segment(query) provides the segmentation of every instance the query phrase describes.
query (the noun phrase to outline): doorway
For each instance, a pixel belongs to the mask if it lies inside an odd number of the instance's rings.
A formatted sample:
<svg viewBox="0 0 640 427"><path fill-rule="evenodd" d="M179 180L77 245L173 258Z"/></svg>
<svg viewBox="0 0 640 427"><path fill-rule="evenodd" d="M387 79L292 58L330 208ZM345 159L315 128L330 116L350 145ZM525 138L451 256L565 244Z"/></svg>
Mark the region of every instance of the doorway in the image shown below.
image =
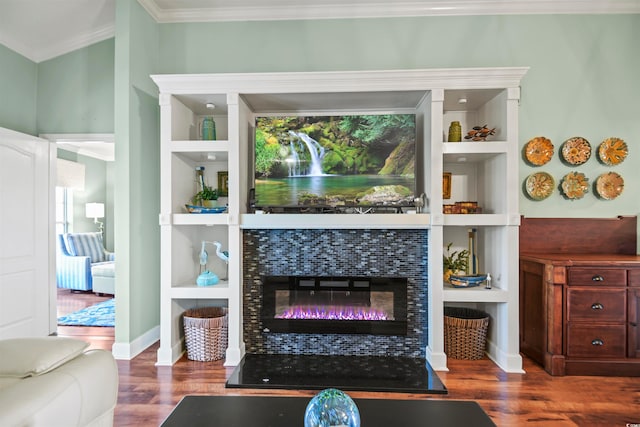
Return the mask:
<svg viewBox="0 0 640 427"><path fill-rule="evenodd" d="M49 140L52 144L51 154L52 170L57 170L51 180L52 194L55 194L55 214L50 216L55 223L50 226L55 230L56 250L56 257L60 256L58 234L65 233L100 232L104 248L111 253L114 249L114 216L113 212L114 188L114 134L45 134L40 136ZM59 288L54 284L56 298L56 316L54 320L109 301L115 295L94 293L92 290L80 291ZM78 326L52 325L52 330L57 330L59 336L74 336L91 342L92 347L111 350L115 334L115 327L105 326Z"/></svg>

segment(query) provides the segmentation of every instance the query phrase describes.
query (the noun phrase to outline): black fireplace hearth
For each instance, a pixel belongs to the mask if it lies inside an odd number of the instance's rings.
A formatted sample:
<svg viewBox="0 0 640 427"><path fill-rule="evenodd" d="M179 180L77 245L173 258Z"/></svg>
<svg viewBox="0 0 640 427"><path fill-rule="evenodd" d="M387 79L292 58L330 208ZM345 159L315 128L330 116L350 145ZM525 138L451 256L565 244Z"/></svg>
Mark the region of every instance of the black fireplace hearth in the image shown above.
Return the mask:
<svg viewBox="0 0 640 427"><path fill-rule="evenodd" d="M448 394L447 389L438 376L425 359L408 358L404 357L291 355L274 354L270 355L246 354L224 385L228 388L235 388L307 390L321 390L327 388L336 388L347 391L393 392L399 393Z"/></svg>
<svg viewBox="0 0 640 427"><path fill-rule="evenodd" d="M304 333L371 334L378 335L407 335L407 278L337 277L265 276L262 280L263 297L262 316L263 332Z"/></svg>

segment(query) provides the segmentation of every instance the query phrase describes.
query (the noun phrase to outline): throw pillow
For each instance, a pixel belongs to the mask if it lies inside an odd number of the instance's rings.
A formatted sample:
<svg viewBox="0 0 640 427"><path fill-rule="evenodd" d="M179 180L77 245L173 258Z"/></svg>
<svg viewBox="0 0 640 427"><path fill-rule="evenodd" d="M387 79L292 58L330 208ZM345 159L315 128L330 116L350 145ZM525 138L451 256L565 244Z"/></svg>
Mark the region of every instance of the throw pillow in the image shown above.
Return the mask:
<svg viewBox="0 0 640 427"><path fill-rule="evenodd" d="M43 374L52 370L82 354L89 344L80 340L61 337L37 337L35 338L19 338L0 340L0 377L24 378Z"/></svg>

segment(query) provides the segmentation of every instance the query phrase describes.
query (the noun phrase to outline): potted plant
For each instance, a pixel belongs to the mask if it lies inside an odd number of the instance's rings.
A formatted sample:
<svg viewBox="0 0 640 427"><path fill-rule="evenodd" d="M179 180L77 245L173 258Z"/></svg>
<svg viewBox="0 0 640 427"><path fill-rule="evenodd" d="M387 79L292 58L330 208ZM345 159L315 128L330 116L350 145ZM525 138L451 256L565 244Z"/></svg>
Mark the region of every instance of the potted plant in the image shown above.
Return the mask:
<svg viewBox="0 0 640 427"><path fill-rule="evenodd" d="M193 196L192 200L195 205L209 207L214 207L216 203L215 202L218 198L218 190L214 188L210 187L205 184L202 190L197 193Z"/></svg>
<svg viewBox="0 0 640 427"><path fill-rule="evenodd" d="M443 280L448 283L449 281L451 274L466 273L468 266L468 257L469 253L468 250L456 251L451 252L451 247L453 243L448 243L446 250L446 255L443 255Z"/></svg>

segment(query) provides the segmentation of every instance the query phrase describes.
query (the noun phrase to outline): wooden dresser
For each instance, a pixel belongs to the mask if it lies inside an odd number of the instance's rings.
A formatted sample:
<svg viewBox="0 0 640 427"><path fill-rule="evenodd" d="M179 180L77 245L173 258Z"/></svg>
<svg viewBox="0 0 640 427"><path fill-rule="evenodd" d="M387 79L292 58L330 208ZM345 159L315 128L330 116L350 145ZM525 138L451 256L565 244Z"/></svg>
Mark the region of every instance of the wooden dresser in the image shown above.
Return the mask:
<svg viewBox="0 0 640 427"><path fill-rule="evenodd" d="M539 363L552 375L605 375L640 376L640 257L636 253L636 217L620 217L611 219L522 218L520 229L520 351Z"/></svg>

